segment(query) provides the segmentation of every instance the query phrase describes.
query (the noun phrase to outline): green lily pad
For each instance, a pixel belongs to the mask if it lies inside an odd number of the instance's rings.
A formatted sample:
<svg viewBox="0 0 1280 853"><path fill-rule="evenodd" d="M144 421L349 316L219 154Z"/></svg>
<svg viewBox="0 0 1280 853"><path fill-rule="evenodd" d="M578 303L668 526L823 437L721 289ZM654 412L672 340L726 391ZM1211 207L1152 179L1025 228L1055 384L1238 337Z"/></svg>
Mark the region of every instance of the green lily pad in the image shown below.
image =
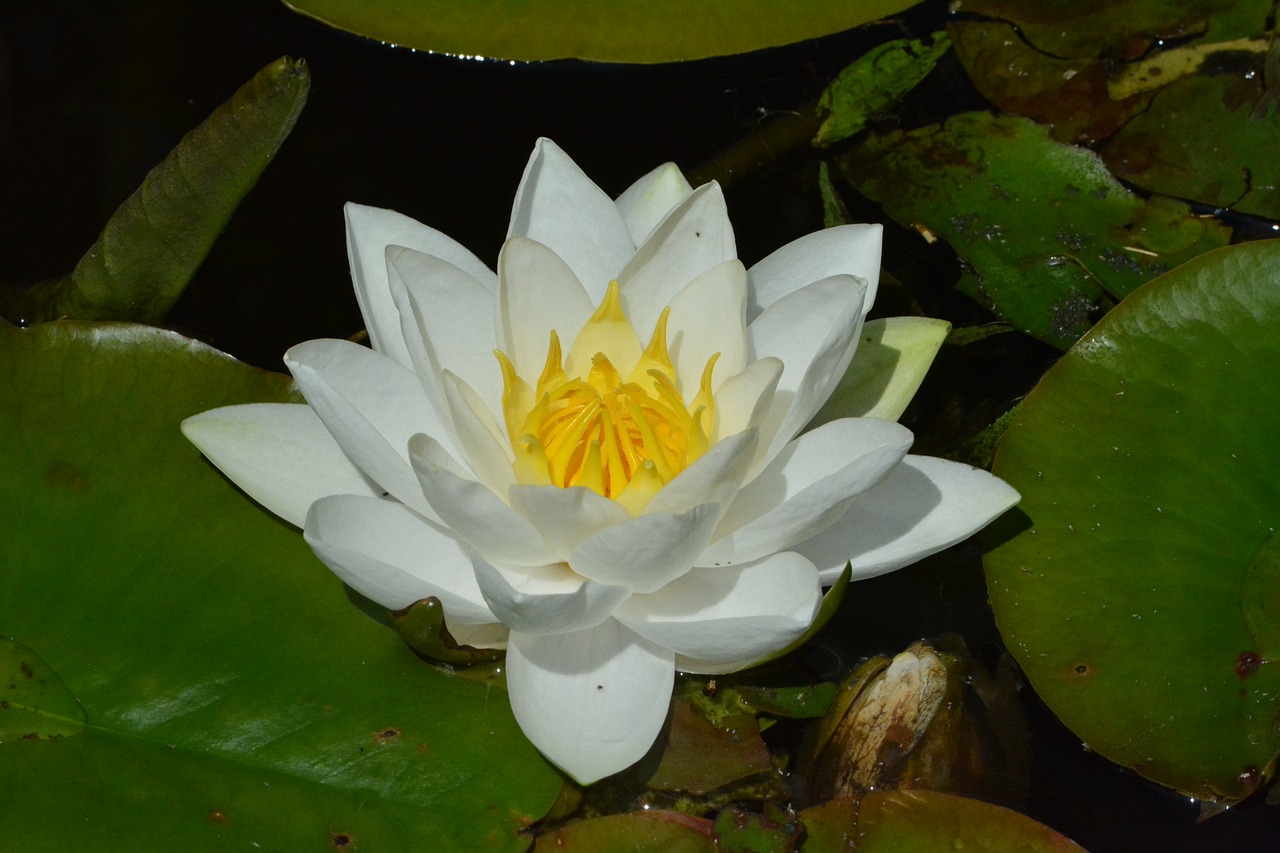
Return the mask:
<svg viewBox="0 0 1280 853"><path fill-rule="evenodd" d="M1216 221L1196 217L1181 203L1159 198L1142 199L1120 185L1091 151L1054 142L1046 129L1023 118L964 112L942 124L870 138L840 160L843 173L859 191L882 203L896 221L951 244L966 265L958 287L1008 319L1014 326L1064 350L1078 338L1113 301L1123 298L1149 279L1201 253L1226 244L1231 232Z"/></svg>
<svg viewBox="0 0 1280 853"><path fill-rule="evenodd" d="M540 836L534 848L534 853L643 853L719 853L719 848L713 838L710 822L675 812L652 810L578 820Z"/></svg>
<svg viewBox="0 0 1280 853"><path fill-rule="evenodd" d="M177 430L182 418L215 405L291 399L287 378L257 370L176 334L138 326L59 322L18 330L0 323L0 510L7 523L0 550L0 631L38 653L84 711L85 729L72 738L8 741L0 749L0 827L31 850L99 849L106 838L114 848L204 850L251 849L325 850L346 849L520 850L529 842L517 832L549 808L562 781L520 734L501 690L448 676L420 662L391 627L367 617L293 530L253 506L198 455ZM56 713L69 720L68 695Z"/></svg>
<svg viewBox="0 0 1280 853"><path fill-rule="evenodd" d="M6 741L60 738L79 733L85 727L85 712L76 699L53 671L33 650L10 640L0 640L0 745Z"/></svg>
<svg viewBox="0 0 1280 853"><path fill-rule="evenodd" d="M646 783L650 789L688 792L703 794L747 777L771 771L772 767L770 755L762 740L755 717L747 713L740 713L714 723L696 710L694 703L682 696L673 702L667 745L656 769Z"/></svg>
<svg viewBox="0 0 1280 853"><path fill-rule="evenodd" d="M1264 89L1261 70L1263 55L1254 55L1258 67L1251 73L1196 75L1183 78L1157 93L1147 111L1131 120L1108 144L1102 155L1116 176L1147 190L1280 220L1280 158L1277 153L1280 136L1280 110L1276 104L1274 90Z"/></svg>
<svg viewBox="0 0 1280 853"><path fill-rule="evenodd" d="M1167 0L974 0L963 0L961 10L972 15L1006 21L1016 26L1019 36L1039 51L1058 57L1073 58L1089 57L1122 60L1137 59L1164 42L1176 42L1199 35L1212 42L1259 34L1270 10L1270 0L1182 0L1172 3Z"/></svg>
<svg viewBox="0 0 1280 853"><path fill-rule="evenodd" d="M1001 633L1040 696L1092 750L1188 795L1221 805L1244 798L1272 773L1280 747L1280 666L1267 657L1276 649L1275 603L1280 597L1274 535L1280 520L1280 464L1275 451L1280 430L1280 388L1273 375L1280 358L1280 240L1235 246L1202 256L1145 287L1108 315L1054 367L1019 407L995 459L994 471L1021 491L1027 529L1011 539L1010 521L991 535L1001 542L985 559L989 593Z"/></svg>
<svg viewBox="0 0 1280 853"><path fill-rule="evenodd" d="M800 813L808 835L800 853L839 853L853 849L863 853L921 853L925 851L978 851L982 853L1065 853L1084 850L1066 837L1032 819L1006 808L977 800L935 791L907 790L873 793L856 800L838 798Z"/></svg>
<svg viewBox="0 0 1280 853"><path fill-rule="evenodd" d="M16 322L33 323L63 318L160 322L176 302L243 198L252 188L289 133L305 103L311 80L305 62L284 57L264 68L188 135L144 178L142 185L119 206L94 244L69 275L24 290L0 289L0 313Z"/></svg>
<svg viewBox="0 0 1280 853"><path fill-rule="evenodd" d="M907 9L914 3L897 0L817 0L799 4L776 0L724 0L689 3L684 0L627 0L602 4L585 0L562 0L533 4L519 0L471 0L465 4L443 0L283 0L288 7L330 25L399 46L466 57L532 61L572 58L609 62L654 63L696 59L778 46L842 31Z"/></svg>
<svg viewBox="0 0 1280 853"><path fill-rule="evenodd" d="M984 19L969 19L952 22L948 27L958 57L978 92L1005 112L1030 118L1048 127L1053 139L1070 144L1089 144L1107 138L1150 102L1150 92L1137 92L1116 98L1109 86L1113 61L1096 56L1064 56L1044 53L1025 40L1015 26L1003 21Z"/></svg>

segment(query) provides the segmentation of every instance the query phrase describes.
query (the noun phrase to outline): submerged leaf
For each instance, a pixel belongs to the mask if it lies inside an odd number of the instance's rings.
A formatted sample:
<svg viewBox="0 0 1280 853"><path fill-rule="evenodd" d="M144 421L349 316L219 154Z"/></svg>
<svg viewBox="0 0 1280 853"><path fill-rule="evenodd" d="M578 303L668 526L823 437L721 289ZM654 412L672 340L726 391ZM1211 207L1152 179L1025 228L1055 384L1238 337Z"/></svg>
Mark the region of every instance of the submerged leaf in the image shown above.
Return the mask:
<svg viewBox="0 0 1280 853"><path fill-rule="evenodd" d="M63 318L124 320L155 323L163 319L180 295L243 198L248 193L291 130L305 102L310 78L305 62L284 57L267 66L192 131L144 179L142 185L116 210L98 239L68 276L22 291L0 291L0 311L13 320L26 324Z"/></svg>
<svg viewBox="0 0 1280 853"><path fill-rule="evenodd" d="M877 46L844 69L822 94L819 100L819 110L827 114L813 142L820 147L826 147L854 135L864 127L868 119L893 104L925 78L950 46L950 41L945 32L934 33L929 46L919 40L899 39Z"/></svg>

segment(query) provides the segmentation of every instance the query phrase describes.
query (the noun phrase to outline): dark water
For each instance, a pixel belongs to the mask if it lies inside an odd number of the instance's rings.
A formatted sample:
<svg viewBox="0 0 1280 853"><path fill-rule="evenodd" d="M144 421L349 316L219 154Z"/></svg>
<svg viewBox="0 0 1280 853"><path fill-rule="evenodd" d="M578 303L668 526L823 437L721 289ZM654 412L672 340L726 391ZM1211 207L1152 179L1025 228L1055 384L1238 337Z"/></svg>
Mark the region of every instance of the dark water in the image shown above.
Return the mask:
<svg viewBox="0 0 1280 853"><path fill-rule="evenodd" d="M535 138L551 136L607 191L616 192L662 160L696 168L768 118L811 100L842 64L879 40L932 31L944 21L943 3L928 3L901 26L885 26L740 58L639 69L568 63L516 66L419 54L330 31L271 0L224 0L208 3L5 0L0 16L0 282L29 282L70 270L111 212L171 146L257 70L283 54L306 58L313 74L311 97L291 137L234 218L173 314L174 324L252 363L278 370L283 349L305 338L350 335L361 326L347 271L341 209L347 199L397 209L451 234L492 264L506 228L511 196ZM1036 767L1026 811L1094 851L1280 851L1280 811L1253 801L1199 826L1195 806L1081 749L1078 740L1030 697ZM858 655L899 649L916 638L959 629L975 649L991 654L999 642L973 555L962 550L851 588L848 626L830 639L830 651L852 662ZM728 191L742 256L748 263L821 224L813 158L800 153ZM900 276L934 276L943 285L927 307L955 321L971 322L982 314L945 287L957 274L947 251L891 227L886 244L886 267ZM989 359L1018 366L980 380L1011 396L1027 391L1052 354L1031 344L1012 358L995 345ZM905 111L972 106L977 98L957 73L937 75ZM854 207L860 218L880 218L874 206ZM952 381L942 363L929 384Z"/></svg>

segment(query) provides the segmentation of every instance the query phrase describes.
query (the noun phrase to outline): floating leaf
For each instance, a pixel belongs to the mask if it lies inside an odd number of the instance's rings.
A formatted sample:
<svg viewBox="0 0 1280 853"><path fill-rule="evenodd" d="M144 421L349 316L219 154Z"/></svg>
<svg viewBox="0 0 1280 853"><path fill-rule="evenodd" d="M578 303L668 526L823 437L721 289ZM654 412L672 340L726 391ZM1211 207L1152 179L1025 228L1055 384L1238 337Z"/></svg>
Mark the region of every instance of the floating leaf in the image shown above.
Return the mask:
<svg viewBox="0 0 1280 853"><path fill-rule="evenodd" d="M875 47L844 69L819 97L819 108L826 116L813 143L825 148L862 130L868 119L898 101L928 75L941 57L950 47L950 41L945 32L934 33L929 46L918 40L898 39Z"/></svg>
<svg viewBox="0 0 1280 853"><path fill-rule="evenodd" d="M518 0L470 0L466 4L441 0L283 0L288 7L333 26L400 46L467 57L536 61L571 57L606 62L658 63L703 58L782 45L842 31L904 10L914 4L903 0L820 0L799 4L776 0L706 0L695 4L680 0L654 0L599 3L588 0L562 0L532 4Z"/></svg>
<svg viewBox="0 0 1280 853"><path fill-rule="evenodd" d="M706 793L750 776L770 771L772 767L769 753L760 737L758 725L752 715L743 712L715 724L699 713L687 698L677 698L673 704L667 744L657 768L646 784L652 789L687 791L698 794Z"/></svg>
<svg viewBox="0 0 1280 853"><path fill-rule="evenodd" d="M1273 379L1280 360L1280 241L1238 245L1203 256L1155 281L1120 305L1050 370L1019 408L996 456L995 472L1020 490L1029 528L1011 539L1008 523L992 536L1007 538L985 560L990 598L1002 635L1044 701L1092 750L1190 796L1229 804L1247 795L1269 775L1280 748L1280 665L1268 661L1262 649L1275 647L1275 628L1258 624L1272 618L1280 592L1273 537L1280 514L1280 465L1275 438L1280 432L1280 387Z"/></svg>
<svg viewBox="0 0 1280 853"><path fill-rule="evenodd" d="M801 853L844 853L852 848L863 853L921 853L925 851L977 851L981 853L1083 853L1083 848L1048 827L1009 809L972 799L934 791L912 790L872 793L858 800L833 800L806 810L800 816L808 833Z"/></svg>
<svg viewBox="0 0 1280 853"><path fill-rule="evenodd" d="M612 815L575 821L538 837L533 853L719 853L720 849L713 840L710 822L675 812L651 810L643 812Z"/></svg>
<svg viewBox="0 0 1280 853"><path fill-rule="evenodd" d="M794 853L800 840L800 827L795 815L784 811L778 807L768 808L770 804L766 804L766 814L755 814L732 807L722 810L714 822L714 828L717 846L721 853Z"/></svg>
<svg viewBox="0 0 1280 853"><path fill-rule="evenodd" d="M1064 349L1086 331L1111 299L1121 299L1150 278L1198 254L1225 244L1231 234L1222 224L1191 215L1184 205L1161 198L1141 199L1118 184L1092 152L1054 142L1044 128L1024 119L963 112L943 124L871 138L840 160L843 172L859 191L884 204L886 212L901 223L950 242L967 266L958 286L1037 338Z"/></svg>
<svg viewBox="0 0 1280 853"><path fill-rule="evenodd" d="M1056 57L1075 58L1085 57L1130 60L1143 56L1165 42L1175 42L1200 35L1210 42L1259 35L1271 9L1271 0L1181 0L1173 4L1165 0L1113 0L1083 4L1076 0L963 0L957 10L973 15L1006 21L1016 26L1018 35L1037 50Z"/></svg>
<svg viewBox="0 0 1280 853"><path fill-rule="evenodd" d="M459 644L452 636L447 629L443 607L439 599L432 597L417 602L404 609L390 613L390 621L413 651L430 660L446 664L464 666L498 660L505 654L500 650L480 648Z"/></svg>
<svg viewBox="0 0 1280 853"><path fill-rule="evenodd" d="M243 198L248 193L291 130L305 102L310 80L306 64L286 57L269 64L189 134L144 179L142 185L116 210L99 237L70 275L24 291L0 290L0 312L13 320L32 324L64 317L159 322L177 300Z"/></svg>
<svg viewBox="0 0 1280 853"><path fill-rule="evenodd" d="M422 663L392 630L355 607L340 582L315 559L296 532L256 508L209 466L177 430L182 418L215 405L291 399L289 380L244 365L179 335L139 326L59 322L18 330L0 323L0 509L7 523L0 550L0 627L39 654L82 705L89 725L73 738L5 743L0 749L0 827L31 850L97 850L104 842L127 849L342 849L519 850L528 842L516 833L549 807L562 781L519 733L505 695L489 686L450 677Z"/></svg>
<svg viewBox="0 0 1280 853"><path fill-rule="evenodd" d="M61 738L78 733L84 729L85 717L83 708L50 667L31 649L10 640L0 640L0 744L8 741Z"/></svg>
<svg viewBox="0 0 1280 853"><path fill-rule="evenodd" d="M1116 176L1147 190L1280 220L1280 159L1277 154L1280 137L1280 110L1262 85L1262 54L1257 54L1256 68L1242 67L1234 73L1187 77L1157 93L1148 110L1132 119L1107 145L1102 155Z"/></svg>
<svg viewBox="0 0 1280 853"><path fill-rule="evenodd" d="M1066 143L1089 144L1109 137L1133 115L1145 108L1151 97L1146 91L1120 95L1110 88L1112 60L1104 61L1100 56L1065 56L1046 54L1027 42L1014 25L998 20L971 19L952 22L948 27L958 57L978 92L1005 112L1027 117L1047 126L1054 139Z"/></svg>

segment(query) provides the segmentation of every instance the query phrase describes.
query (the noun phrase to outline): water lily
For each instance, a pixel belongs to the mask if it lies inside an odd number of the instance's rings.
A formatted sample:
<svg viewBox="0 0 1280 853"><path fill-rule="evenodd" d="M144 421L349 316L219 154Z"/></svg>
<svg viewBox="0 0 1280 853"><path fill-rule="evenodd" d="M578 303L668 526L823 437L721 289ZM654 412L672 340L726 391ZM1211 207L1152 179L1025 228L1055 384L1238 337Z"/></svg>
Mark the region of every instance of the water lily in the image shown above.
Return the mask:
<svg viewBox="0 0 1280 853"><path fill-rule="evenodd" d="M290 349L285 359L307 403L226 407L188 419L183 431L222 471L265 507L301 528L314 551L351 588L393 610L433 595L442 601L454 637L473 646L505 647L510 704L523 731L550 760L584 784L625 768L647 752L665 720L676 670L716 674L741 668L793 642L814 619L822 591L850 564L855 578L888 572L966 537L1017 501L1016 492L984 471L908 453L911 432L887 419L846 417L804 430L849 366L877 285L880 227L854 224L807 235L748 269L739 261L722 193L714 182L693 190L673 165L660 167L611 200L551 141L539 141L520 184L496 273L447 236L395 212L348 204L346 218L352 277L373 348L338 340L312 340Z"/></svg>

